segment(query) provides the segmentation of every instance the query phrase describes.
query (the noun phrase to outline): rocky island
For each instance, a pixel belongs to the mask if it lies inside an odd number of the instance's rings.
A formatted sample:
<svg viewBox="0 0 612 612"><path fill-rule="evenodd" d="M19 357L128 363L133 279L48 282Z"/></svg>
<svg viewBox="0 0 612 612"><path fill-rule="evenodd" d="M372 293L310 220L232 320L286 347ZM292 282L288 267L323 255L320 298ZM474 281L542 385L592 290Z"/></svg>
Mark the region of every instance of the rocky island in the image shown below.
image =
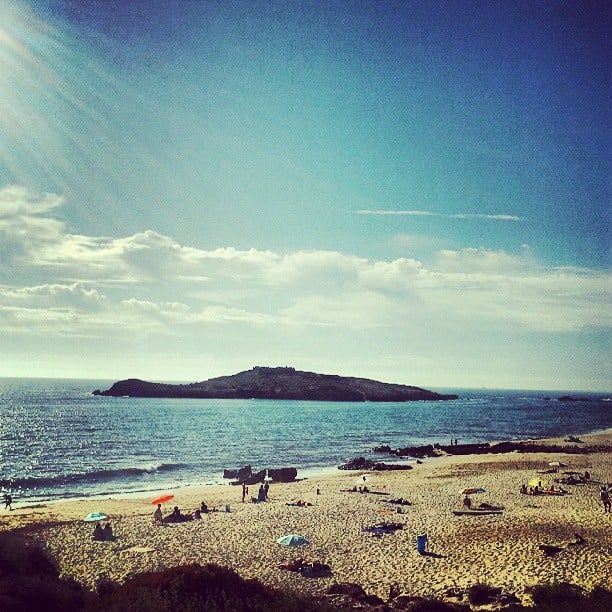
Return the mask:
<svg viewBox="0 0 612 612"><path fill-rule="evenodd" d="M296 370L291 367L266 367L256 366L250 370L201 382L186 384L170 384L149 382L138 379L127 379L115 383L106 391L94 390L93 395L121 397L233 399L262 399L367 402L399 402L425 400L446 400L457 399L457 395L445 395L408 385L385 383L369 379L321 374Z"/></svg>

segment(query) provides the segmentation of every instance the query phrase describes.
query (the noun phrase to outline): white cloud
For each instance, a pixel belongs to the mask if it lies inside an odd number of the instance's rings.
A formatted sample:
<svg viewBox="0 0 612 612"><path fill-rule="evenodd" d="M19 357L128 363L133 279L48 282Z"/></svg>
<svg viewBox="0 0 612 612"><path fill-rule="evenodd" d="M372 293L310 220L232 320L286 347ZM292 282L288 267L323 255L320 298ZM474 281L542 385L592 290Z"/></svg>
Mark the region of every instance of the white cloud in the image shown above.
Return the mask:
<svg viewBox="0 0 612 612"><path fill-rule="evenodd" d="M282 351L285 342L329 344L336 337L341 344L358 335L363 342L375 344L385 338L435 337L444 339L451 328L458 345L467 346L488 332L509 338L532 335L534 342L551 334L579 334L591 330L608 330L612 325L611 295L612 277L608 271L543 266L525 248L519 256L483 248L439 251L430 266L415 259L374 260L332 251L300 251L277 253L268 250L224 248L207 251L187 246L157 232L145 231L121 238L83 236L69 233L63 224L49 217L62 199L46 195L39 202L23 190L1 190L0 196L13 205L2 207L0 230L18 244L20 257L13 257L0 285L0 332L29 338L38 337L47 347L56 338L90 338L113 347L119 343L137 345L145 338L181 353L181 347L207 345L212 337L214 346L240 345L246 337L252 350ZM36 223L48 230L42 238L32 230Z"/></svg>
<svg viewBox="0 0 612 612"><path fill-rule="evenodd" d="M476 219L493 220L518 222L522 219L518 216L501 213L499 214L465 213L449 214L418 210L375 210L361 209L353 212L360 215L387 216L412 216L439 217L451 219Z"/></svg>
<svg viewBox="0 0 612 612"><path fill-rule="evenodd" d="M5 305L24 305L36 307L70 308L93 312L103 307L107 301L106 297L96 290L79 283L73 283L68 285L58 284L51 284L29 287L18 288L7 286L0 286L0 301Z"/></svg>

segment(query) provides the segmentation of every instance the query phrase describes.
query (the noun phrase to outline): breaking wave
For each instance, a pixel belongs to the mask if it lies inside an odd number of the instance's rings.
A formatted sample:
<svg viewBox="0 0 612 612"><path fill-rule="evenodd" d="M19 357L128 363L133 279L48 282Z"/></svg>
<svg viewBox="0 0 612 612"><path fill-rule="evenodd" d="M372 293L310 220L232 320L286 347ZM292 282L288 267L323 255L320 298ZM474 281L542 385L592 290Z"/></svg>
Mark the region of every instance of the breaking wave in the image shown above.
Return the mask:
<svg viewBox="0 0 612 612"><path fill-rule="evenodd" d="M161 464L157 466L147 467L132 467L119 469L105 470L98 470L89 472L43 477L28 477L9 479L0 479L0 487L14 489L32 489L75 484L94 484L116 480L129 479L133 479L142 476L160 473L165 473L179 470L187 466L185 464Z"/></svg>

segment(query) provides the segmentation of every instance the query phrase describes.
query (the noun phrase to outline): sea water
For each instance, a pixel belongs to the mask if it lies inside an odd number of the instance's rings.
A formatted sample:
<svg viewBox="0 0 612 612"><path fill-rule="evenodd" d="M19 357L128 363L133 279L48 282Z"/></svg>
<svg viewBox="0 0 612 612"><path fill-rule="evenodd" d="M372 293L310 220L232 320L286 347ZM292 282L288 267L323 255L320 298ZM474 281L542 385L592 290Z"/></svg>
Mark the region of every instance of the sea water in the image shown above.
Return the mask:
<svg viewBox="0 0 612 612"><path fill-rule="evenodd" d="M461 399L441 402L373 403L246 400L118 398L94 396L91 390L108 388L113 381L22 379L0 379L0 491L11 492L17 504L74 497L140 494L191 485L221 483L224 468L235 469L250 463L254 471L266 468L297 467L299 477L335 470L338 465L359 455L391 462L393 458L371 452L374 447L385 444L393 448L434 443L449 444L452 438L464 443L582 434L612 427L612 405L605 395L572 394L588 401L560 402L556 399L565 392L543 392L436 389L459 394Z"/></svg>

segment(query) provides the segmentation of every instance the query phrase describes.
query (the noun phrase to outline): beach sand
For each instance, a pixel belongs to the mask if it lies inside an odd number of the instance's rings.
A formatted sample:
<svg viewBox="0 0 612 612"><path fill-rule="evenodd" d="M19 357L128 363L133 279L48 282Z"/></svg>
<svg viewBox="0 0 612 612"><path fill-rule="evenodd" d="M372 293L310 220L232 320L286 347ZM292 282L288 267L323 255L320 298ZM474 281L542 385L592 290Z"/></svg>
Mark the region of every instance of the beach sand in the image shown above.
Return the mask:
<svg viewBox="0 0 612 612"><path fill-rule="evenodd" d="M605 514L599 498L599 483L612 481L610 453L584 455L527 453L497 454L428 458L411 470L368 473L366 484L372 491L385 491L389 496L340 491L363 484L360 472L347 472L285 484L272 484L268 503L241 503L241 486L217 486L176 489L174 500L164 505L166 515L176 503L184 513L197 509L202 500L219 511L202 516L202 520L159 527L153 525L151 498L102 498L57 502L0 512L0 530L23 530L45 547L58 562L62 575L93 588L102 577L123 582L130 574L184 564L212 562L235 569L244 578L257 578L266 584L317 594L323 593L334 583L351 582L386 600L391 587L408 594L442 597L449 587L465 588L482 581L517 595L526 604L530 600L525 588L538 583L568 581L590 589L598 585L612 589L609 569L612 565L612 513ZM552 461L562 461L570 469L591 474L591 484L563 485L570 493L562 497L521 495L518 489ZM471 496L474 505L483 502L506 507L500 516L454 516L451 511L462 507L461 489L466 487L483 487L486 493ZM279 564L298 558L327 563L332 569L330 577L310 578L278 568ZM108 513L117 539L113 542L93 542L93 525L82 520L92 510ZM403 523L403 529L378 538L362 530L383 521ZM285 548L275 541L287 533L302 533L311 543L301 548ZM581 437L584 442L612 447L612 430ZM427 555L418 554L416 541L419 534L427 534ZM540 544L557 545L563 550L549 558L539 548ZM410 499L411 505L398 507L384 502L385 497ZM287 506L298 498L313 505L305 507ZM585 544L571 545L576 533L585 538ZM256 495L258 486L251 486L249 495Z"/></svg>

